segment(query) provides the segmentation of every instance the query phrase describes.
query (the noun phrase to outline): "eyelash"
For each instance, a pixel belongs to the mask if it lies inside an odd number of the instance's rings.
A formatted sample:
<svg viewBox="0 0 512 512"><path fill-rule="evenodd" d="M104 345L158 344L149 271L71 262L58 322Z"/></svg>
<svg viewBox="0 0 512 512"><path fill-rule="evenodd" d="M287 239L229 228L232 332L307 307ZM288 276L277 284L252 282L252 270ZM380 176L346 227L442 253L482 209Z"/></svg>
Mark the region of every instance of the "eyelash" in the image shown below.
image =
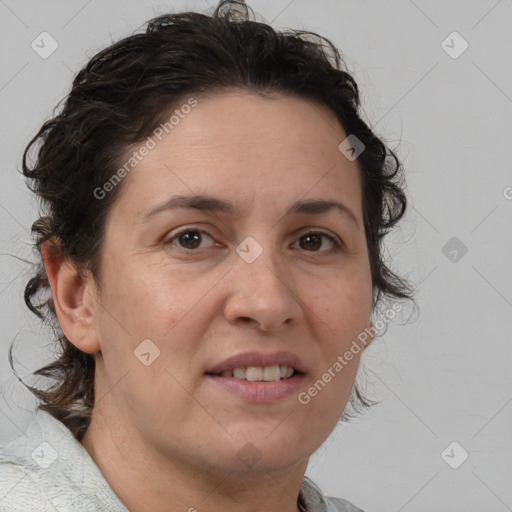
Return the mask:
<svg viewBox="0 0 512 512"><path fill-rule="evenodd" d="M322 231L312 230L311 231L307 231L300 234L299 239L308 235L319 235L329 239L334 244L333 248L326 251L305 251L308 252L330 255L341 250L343 246L340 240L336 236L330 235ZM190 227L182 230L170 237L164 240L164 245L172 245L175 240L188 233L199 233L203 235L208 235L213 241L213 237L203 230L191 228ZM189 254L194 252L199 253L202 249L189 249L177 246L179 250Z"/></svg>

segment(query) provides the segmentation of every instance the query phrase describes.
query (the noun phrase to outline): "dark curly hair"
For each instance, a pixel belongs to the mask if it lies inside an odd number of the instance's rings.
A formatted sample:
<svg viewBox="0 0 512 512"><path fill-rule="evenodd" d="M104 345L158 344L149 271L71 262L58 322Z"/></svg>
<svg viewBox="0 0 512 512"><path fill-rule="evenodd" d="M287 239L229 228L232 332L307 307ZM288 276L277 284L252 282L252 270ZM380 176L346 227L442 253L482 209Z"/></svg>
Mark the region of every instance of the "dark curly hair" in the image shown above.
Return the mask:
<svg viewBox="0 0 512 512"><path fill-rule="evenodd" d="M96 54L74 78L71 91L29 143L23 154L22 171L29 187L39 198L42 216L32 224L38 263L24 291L25 305L52 329L62 350L58 359L33 373L56 380L47 390L31 387L20 380L40 401L38 407L64 423L79 441L88 428L94 403L95 360L93 355L81 351L67 339L59 325L41 252L42 243L48 241L80 271L90 271L99 286L101 279L98 262L104 236L105 218L121 189L122 183L100 200L94 192L112 177L126 149L148 137L176 105L186 97L238 89L262 95L283 94L315 100L333 111L348 134L354 134L366 147L358 159L362 174L364 223L373 285L373 309L384 299L413 299L411 286L387 267L382 255L382 239L405 213L406 199L403 189L403 169L397 157L373 132L359 115L360 103L357 83L348 72L339 52L330 41L313 32L294 30L275 31L271 26L255 20L253 11L241 1L221 0L211 16L192 12L164 15L149 21L144 31L127 37ZM349 402L357 411L377 403L367 400L354 384ZM13 371L11 343L9 359ZM352 416L345 412L342 421Z"/></svg>

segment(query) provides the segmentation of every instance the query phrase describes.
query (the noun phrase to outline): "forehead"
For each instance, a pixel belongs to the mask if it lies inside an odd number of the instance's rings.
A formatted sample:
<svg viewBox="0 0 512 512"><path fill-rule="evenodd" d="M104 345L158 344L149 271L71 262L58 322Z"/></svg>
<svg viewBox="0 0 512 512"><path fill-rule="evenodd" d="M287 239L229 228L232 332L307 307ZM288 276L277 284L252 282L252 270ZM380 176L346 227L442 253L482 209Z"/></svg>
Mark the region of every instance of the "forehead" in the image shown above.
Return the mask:
<svg viewBox="0 0 512 512"><path fill-rule="evenodd" d="M307 156L313 157L325 152L326 148L337 150L340 136L346 137L345 132L331 110L324 106L309 99L295 96L275 95L264 97L245 91L234 91L221 93L197 99L198 104L172 131L167 138L171 139L173 134L177 145L186 142L182 149L192 149L197 152L220 153L225 152L228 147L232 158L239 157L245 158L248 153L256 157L259 151L269 148L279 155L280 149L285 150L280 157L289 159Z"/></svg>
<svg viewBox="0 0 512 512"><path fill-rule="evenodd" d="M310 193L315 196L328 194L330 199L341 194L357 207L360 194L360 174L358 161L348 161L337 148L347 135L331 110L313 101L291 96L281 96L266 98L245 92L230 92L197 99L197 105L175 119L175 124L158 139L153 137L156 144L124 180L121 197L128 196L125 206L135 211L136 216L143 216L147 210L175 194L206 194L225 197L240 208L259 197L261 202L269 206L279 203L285 207ZM179 105L168 117L180 109Z"/></svg>

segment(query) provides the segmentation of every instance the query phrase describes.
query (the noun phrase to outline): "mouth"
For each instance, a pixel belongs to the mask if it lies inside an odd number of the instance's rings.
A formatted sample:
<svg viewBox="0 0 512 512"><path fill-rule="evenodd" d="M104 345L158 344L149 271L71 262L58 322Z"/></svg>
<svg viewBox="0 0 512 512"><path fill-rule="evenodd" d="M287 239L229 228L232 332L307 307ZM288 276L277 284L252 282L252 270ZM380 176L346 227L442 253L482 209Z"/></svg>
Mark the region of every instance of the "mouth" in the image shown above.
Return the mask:
<svg viewBox="0 0 512 512"><path fill-rule="evenodd" d="M220 377L224 377L253 382L275 382L292 378L294 375L298 375L300 373L295 368L284 365L263 366L256 366L240 367L224 370L218 373L211 373L207 372L207 375L214 375Z"/></svg>
<svg viewBox="0 0 512 512"><path fill-rule="evenodd" d="M305 368L298 357L288 352L280 352L272 354L263 354L256 352L250 352L231 357L208 369L206 376L222 391L237 396L246 402L255 403L266 403L275 402L298 393L305 377Z"/></svg>

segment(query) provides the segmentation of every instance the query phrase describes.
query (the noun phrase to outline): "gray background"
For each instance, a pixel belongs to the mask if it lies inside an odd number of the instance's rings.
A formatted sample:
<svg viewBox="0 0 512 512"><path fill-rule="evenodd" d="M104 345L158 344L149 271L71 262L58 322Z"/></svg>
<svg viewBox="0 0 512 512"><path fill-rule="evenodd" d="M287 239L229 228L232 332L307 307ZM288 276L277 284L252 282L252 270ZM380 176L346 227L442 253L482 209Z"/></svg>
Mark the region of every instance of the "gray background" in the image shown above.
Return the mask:
<svg viewBox="0 0 512 512"><path fill-rule="evenodd" d="M367 120L379 135L397 149L406 169L410 206L407 216L387 242L387 252L397 270L416 284L419 315L391 322L385 335L375 341L362 357L363 370L369 395L382 403L350 424L342 424L311 460L308 473L327 494L345 497L367 511L512 511L512 407L510 321L512 309L511 232L512 206L511 140L512 90L512 1L450 1L287 0L253 1L249 4L268 22L279 28L291 27L312 30L331 39L341 51L360 86ZM21 377L35 384L30 373L52 359L49 335L23 305L22 292L28 276L28 266L17 258L32 258L29 228L36 215L36 205L17 170L24 147L61 98L69 91L73 75L100 49L137 29L148 19L169 10L211 10L207 1L183 2L108 0L29 1L0 0L0 34L2 57L0 73L1 143L0 204L0 304L2 331L0 346L0 444L23 432L34 413L36 402L11 373L7 357L8 346L15 337L15 365ZM48 59L42 59L30 46L43 30L51 34L60 46ZM441 44L455 30L470 44L458 58L450 57ZM456 470L447 465L459 461L464 449L470 456ZM446 41L453 53L462 47L453 36ZM441 454L454 440L459 444L443 458ZM467 247L467 254L460 252L461 243Z"/></svg>

